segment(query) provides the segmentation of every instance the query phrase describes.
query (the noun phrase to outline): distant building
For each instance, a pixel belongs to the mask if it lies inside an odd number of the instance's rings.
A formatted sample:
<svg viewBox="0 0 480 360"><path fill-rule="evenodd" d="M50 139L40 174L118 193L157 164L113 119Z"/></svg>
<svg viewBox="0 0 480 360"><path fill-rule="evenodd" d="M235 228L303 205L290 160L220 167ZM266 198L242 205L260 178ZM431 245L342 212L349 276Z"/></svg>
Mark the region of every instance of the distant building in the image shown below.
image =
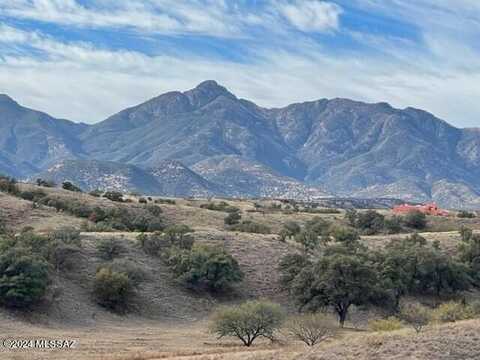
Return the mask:
<svg viewBox="0 0 480 360"><path fill-rule="evenodd" d="M396 214L404 214L412 212L417 211L421 212L427 215L440 216L448 216L449 212L445 210L441 209L434 203L430 203L422 205L413 205L405 204L393 207L393 212Z"/></svg>

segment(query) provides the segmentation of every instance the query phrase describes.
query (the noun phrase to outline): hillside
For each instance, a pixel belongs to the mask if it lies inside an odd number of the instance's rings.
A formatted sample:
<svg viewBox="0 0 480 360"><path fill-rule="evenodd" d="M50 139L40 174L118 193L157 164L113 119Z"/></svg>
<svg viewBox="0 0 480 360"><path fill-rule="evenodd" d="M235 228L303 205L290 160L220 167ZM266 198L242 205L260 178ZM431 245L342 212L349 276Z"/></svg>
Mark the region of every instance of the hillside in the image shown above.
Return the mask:
<svg viewBox="0 0 480 360"><path fill-rule="evenodd" d="M184 168L184 176L170 175L179 180L179 190L166 185L165 191L171 196L189 193L184 189L194 186L192 193L226 195L310 198L327 193L340 196L401 198L410 201L434 200L447 207L478 208L480 203L480 132L476 129L458 129L424 111L412 108L396 109L385 103L370 104L344 99L321 100L290 105L284 108L266 109L239 98L214 81L207 81L188 91L167 93L120 112L99 123L87 126L51 118L47 115L23 108L5 95L0 103L0 115L3 136L0 140L0 171L22 177L54 169L57 162L67 159L88 159L137 166L144 170L161 168L166 184L170 183L168 170L177 171L178 167L162 166L164 160L179 161ZM86 168L79 163L78 178ZM143 180L131 179L133 188ZM51 175L59 179L63 176L61 172ZM72 166L71 177L76 172ZM147 185L143 193L151 189Z"/></svg>
<svg viewBox="0 0 480 360"><path fill-rule="evenodd" d="M259 359L279 359L292 360L301 356L307 359L369 359L376 355L383 359L462 359L479 354L476 344L479 321L475 320L447 325L429 327L419 336L407 328L391 333L375 333L368 330L368 320L383 316L381 310L354 308L348 320L348 328L332 339L311 350L306 350L300 343L289 340L284 343L272 344L262 340L250 350L239 346L233 338L219 340L207 331L210 315L218 306L238 303L250 299L268 299L279 303L290 313L294 314L297 308L293 299L280 285L278 267L283 255L299 252L299 245L293 240L279 241L280 230L287 221L294 221L302 226L319 217L338 226L346 226L344 211L320 208L316 214L299 204L299 211L291 212L291 203L266 200L229 200L228 205L238 208L243 219L268 226L271 234L262 234L229 230L223 222L227 212L209 209L202 205L220 203L219 199L165 199L153 196L150 206L156 200L162 210L160 217L165 224L187 225L193 229L195 242L223 248L236 259L245 275L245 280L225 294L213 294L197 289L186 288L173 277L171 271L162 259L145 253L138 244L138 232L113 230L106 232L97 232L93 222L66 211L56 211L55 208L0 192L0 217L6 221L7 228L18 234L24 227L32 227L37 234L47 234L67 226L82 230L80 251L71 253L70 265L55 273L45 299L28 312L0 310L1 329L4 336L17 336L78 339L80 346L72 351L78 359L104 359L117 360L150 359ZM142 269L144 279L136 291L128 313L123 315L108 311L96 302L92 292L93 280L98 267L117 262ZM59 189L20 184L21 193L36 193L51 200L55 199L93 209L124 209L138 215L145 214L146 206L133 196L128 197L130 202L118 203L103 198ZM447 218L429 217L427 226L421 234L429 243L438 242L441 248L453 256L461 239L458 230L462 225L480 232L480 218L458 218L453 215ZM404 238L411 234L411 230L404 229L398 234L362 235L362 242L371 249L382 249L389 240ZM97 245L105 239L116 239L123 249L114 261L105 260L98 254ZM34 351L37 359L63 359L65 352ZM31 353L15 353L16 359L30 359ZM379 210L384 216L391 217L390 210ZM474 292L468 295L469 301L479 296Z"/></svg>

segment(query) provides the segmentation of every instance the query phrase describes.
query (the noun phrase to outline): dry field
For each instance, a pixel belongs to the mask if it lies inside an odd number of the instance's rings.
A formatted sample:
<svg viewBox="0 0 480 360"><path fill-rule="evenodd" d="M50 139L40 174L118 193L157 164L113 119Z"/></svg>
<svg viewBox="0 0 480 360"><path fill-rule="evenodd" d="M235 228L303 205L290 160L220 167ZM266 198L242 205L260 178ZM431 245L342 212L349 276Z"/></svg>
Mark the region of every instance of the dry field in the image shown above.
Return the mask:
<svg viewBox="0 0 480 360"><path fill-rule="evenodd" d="M30 313L24 314L2 311L0 315L0 338L45 339L72 339L78 341L76 348L68 350L29 350L7 351L1 348L0 359L90 359L121 360L166 359L198 360L231 359L311 360L330 359L480 359L480 322L475 320L456 324L428 328L426 332L419 335L408 329L386 334L378 334L365 331L368 317L375 316L372 312L353 311L346 331L312 350L285 338L278 343L261 342L249 349L241 346L233 339L218 340L207 332L209 315L218 305L234 303L253 298L266 298L282 304L289 312L294 310L293 302L279 286L277 266L282 256L298 249L294 241L280 242L276 234L285 222L291 220L302 224L317 216L339 223L344 223L343 214L285 213L273 210L255 211L254 201L229 199L228 203L241 209L243 219L248 219L270 226L275 234L265 235L225 231L223 220L226 213L199 208L208 200L175 199L176 205L162 204L163 216L167 223L188 225L195 229L195 241L224 247L237 259L245 275L245 281L231 293L218 297L186 289L177 284L162 261L147 255L135 245L138 233L117 232L111 233L82 233L82 250L76 259L73 271L56 274L47 301ZM125 316L118 316L99 307L94 301L91 290L94 275L102 260L97 257L95 246L98 239L115 237L123 243L126 250L122 257L145 269L146 281L141 284L131 312ZM27 226L33 227L35 231L45 232L68 225L79 228L86 220L77 218L45 206L33 207L32 203L0 193L0 213L7 219L9 227L18 231ZM462 224L480 231L480 221L476 219L460 219L453 218L430 218L427 232L420 234L430 241L439 241L442 247L453 254L459 241L458 229ZM138 203L119 205L108 200L56 189L41 189L46 192L68 199L81 200L89 205L106 207L119 206L140 207ZM389 240L406 236L400 235L363 236L362 240L372 248L381 247ZM23 190L33 188L29 185L22 185ZM266 207L270 202L258 201Z"/></svg>

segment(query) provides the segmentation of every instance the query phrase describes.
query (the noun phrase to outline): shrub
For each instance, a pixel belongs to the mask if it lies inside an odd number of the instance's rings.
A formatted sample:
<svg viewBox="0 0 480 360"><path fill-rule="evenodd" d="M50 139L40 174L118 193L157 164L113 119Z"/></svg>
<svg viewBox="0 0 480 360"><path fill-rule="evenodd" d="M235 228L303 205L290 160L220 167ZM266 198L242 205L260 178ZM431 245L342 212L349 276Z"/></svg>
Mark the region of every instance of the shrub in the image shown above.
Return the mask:
<svg viewBox="0 0 480 360"><path fill-rule="evenodd" d="M80 231L72 227L62 227L56 230L55 230L50 233L50 238L53 240L63 242L64 244L73 245L79 247L81 247Z"/></svg>
<svg viewBox="0 0 480 360"><path fill-rule="evenodd" d="M37 186L44 187L52 188L56 186L55 182L54 182L51 180L46 180L39 178L35 180L37 181L36 182Z"/></svg>
<svg viewBox="0 0 480 360"><path fill-rule="evenodd" d="M138 202L142 204L147 204L148 202L146 198L141 197L141 198L138 199Z"/></svg>
<svg viewBox="0 0 480 360"><path fill-rule="evenodd" d="M167 262L175 275L181 281L194 286L205 286L212 291L217 291L225 289L234 283L239 282L243 279L243 274L236 260L223 249L216 246L200 245L194 245L191 250L187 250L175 248L171 250Z"/></svg>
<svg viewBox="0 0 480 360"><path fill-rule="evenodd" d="M356 225L361 230L367 235L372 235L377 233L381 231L384 227L384 223L385 219L384 216L373 210L369 210L365 212L361 212L357 214Z"/></svg>
<svg viewBox="0 0 480 360"><path fill-rule="evenodd" d="M103 194L103 197L115 202L122 202L124 201L122 193L115 191L108 191Z"/></svg>
<svg viewBox="0 0 480 360"><path fill-rule="evenodd" d="M410 212L405 216L404 221L405 225L411 228L421 230L421 229L425 229L427 224L427 219L425 214L419 211L413 211L411 212Z"/></svg>
<svg viewBox="0 0 480 360"><path fill-rule="evenodd" d="M425 326L429 323L432 317L432 313L430 309L420 304L416 303L410 303L406 304L403 304L401 308L400 314L400 318L412 327L414 328L417 333L420 333Z"/></svg>
<svg viewBox="0 0 480 360"><path fill-rule="evenodd" d="M132 231L149 232L161 231L165 227L161 219L157 217L150 214L138 214L131 220L130 224L126 220L125 223L127 228Z"/></svg>
<svg viewBox="0 0 480 360"><path fill-rule="evenodd" d="M54 248L51 261L53 265L56 270L65 270L69 271L75 268L80 250L80 248L74 245L62 243L58 243Z"/></svg>
<svg viewBox="0 0 480 360"><path fill-rule="evenodd" d="M46 193L41 190L33 190L31 191L24 191L19 194L19 196L23 199L29 201L38 202L47 195L46 194Z"/></svg>
<svg viewBox="0 0 480 360"><path fill-rule="evenodd" d="M255 340L260 337L264 337L273 340L275 333L280 327L284 319L284 313L279 305L270 302L262 301L248 301L240 305L222 308L214 314L210 330L221 338L227 336L231 336L236 337L241 340L244 345L248 347L252 345Z"/></svg>
<svg viewBox="0 0 480 360"><path fill-rule="evenodd" d="M293 317L287 324L287 330L290 335L303 342L308 346L314 346L324 340L332 336L338 331L334 320L329 316L318 313L316 314L310 314Z"/></svg>
<svg viewBox="0 0 480 360"><path fill-rule="evenodd" d="M235 231L250 233L265 234L271 234L271 228L266 225L254 222L249 220L246 220L239 223L230 227L230 230Z"/></svg>
<svg viewBox="0 0 480 360"><path fill-rule="evenodd" d="M101 239L96 245L96 247L99 257L105 260L111 260L116 257L122 254L126 250L120 242L120 241L114 238L109 238L105 239Z"/></svg>
<svg viewBox="0 0 480 360"><path fill-rule="evenodd" d="M164 204L175 205L176 203L176 201L175 200L167 199L155 199L154 202L156 204Z"/></svg>
<svg viewBox="0 0 480 360"><path fill-rule="evenodd" d="M457 215L458 218L474 218L477 216L472 212L470 212L462 210L463 211L459 211L459 213Z"/></svg>
<svg viewBox="0 0 480 360"><path fill-rule="evenodd" d="M28 308L42 299L45 294L49 280L48 269L48 265L45 260L24 248L11 248L1 254L0 259L0 301L4 306L19 308Z"/></svg>
<svg viewBox="0 0 480 360"><path fill-rule="evenodd" d="M300 225L297 223L293 221L287 221L283 226L282 231L281 229L281 234L284 234L285 238L291 238L295 236L296 234L300 233L301 229Z"/></svg>
<svg viewBox="0 0 480 360"><path fill-rule="evenodd" d="M161 207L160 207L156 205L147 205L145 208L150 214L157 217L161 215L163 211L162 211Z"/></svg>
<svg viewBox="0 0 480 360"><path fill-rule="evenodd" d="M302 231L296 234L294 238L296 242L302 245L305 251L312 251L316 248L317 248L320 243L320 240L318 234L312 231L306 230L302 230Z"/></svg>
<svg viewBox="0 0 480 360"><path fill-rule="evenodd" d="M95 277L94 288L94 293L99 304L111 310L121 312L125 311L131 298L134 294L134 288L132 280L131 281L126 273L114 271L108 267L102 267L98 269Z"/></svg>
<svg viewBox="0 0 480 360"><path fill-rule="evenodd" d="M221 203L216 203L210 202L212 203L204 204L200 205L200 208L206 209L214 211L228 212L231 213L239 212L241 210L238 208L230 205L224 201L219 202Z"/></svg>
<svg viewBox="0 0 480 360"><path fill-rule="evenodd" d="M0 175L0 191L11 194L16 196L20 193L20 189L18 188L16 179Z"/></svg>
<svg viewBox="0 0 480 360"><path fill-rule="evenodd" d="M385 218L384 223L385 230L390 234L396 234L401 232L402 230L402 223L401 218L397 216L394 216L390 218Z"/></svg>
<svg viewBox="0 0 480 360"><path fill-rule="evenodd" d="M98 197L102 196L103 193L104 192L98 189L96 189L91 191L90 190L89 195L96 197Z"/></svg>
<svg viewBox="0 0 480 360"><path fill-rule="evenodd" d="M397 318L392 316L385 319L380 319L372 321L369 321L369 326L372 331L381 332L386 332L398 330L404 327L401 321Z"/></svg>
<svg viewBox="0 0 480 360"><path fill-rule="evenodd" d="M170 243L171 246L175 246L184 249L191 249L193 245L194 241L194 237L190 234L195 231L186 225L173 225L167 227L164 232L164 236L166 241Z"/></svg>
<svg viewBox="0 0 480 360"><path fill-rule="evenodd" d="M233 213L229 213L224 219L225 226L226 225L235 225L239 223L241 219L241 217L240 213L236 212L231 212Z"/></svg>
<svg viewBox="0 0 480 360"><path fill-rule="evenodd" d="M474 315L472 309L459 302L451 301L442 304L432 311L432 316L433 320L443 323L448 322L454 322L462 320L471 319Z"/></svg>
<svg viewBox="0 0 480 360"><path fill-rule="evenodd" d="M145 280L147 276L143 268L137 265L132 261L124 259L115 259L109 266L112 271L117 272L122 272L126 274L130 280L132 280L134 286L136 286Z"/></svg>
<svg viewBox="0 0 480 360"><path fill-rule="evenodd" d="M335 242L342 243L347 245L356 243L360 238L358 232L352 229L345 227L335 227L331 232L331 236L334 238Z"/></svg>
<svg viewBox="0 0 480 360"><path fill-rule="evenodd" d="M78 187L72 183L68 181L66 181L62 183L62 189L74 192L82 192L82 190Z"/></svg>
<svg viewBox="0 0 480 360"><path fill-rule="evenodd" d="M160 254L160 250L169 246L164 236L160 232L156 232L150 235L146 234L141 234L137 237L137 241L140 246L144 251L146 253L150 255L157 256Z"/></svg>

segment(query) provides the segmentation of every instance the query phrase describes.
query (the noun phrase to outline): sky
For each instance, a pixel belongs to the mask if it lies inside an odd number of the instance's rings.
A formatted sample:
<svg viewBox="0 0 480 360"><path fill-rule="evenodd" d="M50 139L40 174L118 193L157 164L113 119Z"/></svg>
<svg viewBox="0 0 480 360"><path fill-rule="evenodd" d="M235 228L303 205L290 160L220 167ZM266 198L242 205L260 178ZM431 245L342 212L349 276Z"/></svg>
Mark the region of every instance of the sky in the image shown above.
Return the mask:
<svg viewBox="0 0 480 360"><path fill-rule="evenodd" d="M458 127L480 127L480 0L155 0L0 0L0 93L7 94L25 106L44 111L56 117L94 124L121 110L168 91L190 89L206 79L216 80L239 97L246 98L266 107L280 107L296 102L339 97L371 102L388 102L397 108L414 107L426 110Z"/></svg>

